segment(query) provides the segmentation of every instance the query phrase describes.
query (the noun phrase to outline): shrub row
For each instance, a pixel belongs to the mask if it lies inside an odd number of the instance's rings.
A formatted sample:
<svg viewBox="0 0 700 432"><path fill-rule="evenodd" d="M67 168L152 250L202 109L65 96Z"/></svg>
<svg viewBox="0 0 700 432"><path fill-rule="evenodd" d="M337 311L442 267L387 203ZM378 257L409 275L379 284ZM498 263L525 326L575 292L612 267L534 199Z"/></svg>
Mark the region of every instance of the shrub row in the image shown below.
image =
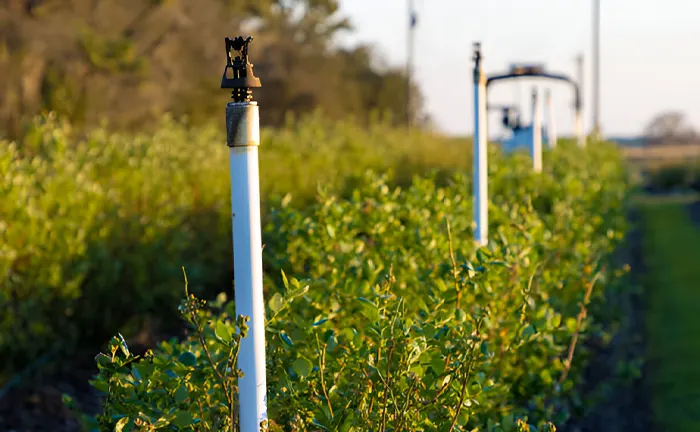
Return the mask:
<svg viewBox="0 0 700 432"><path fill-rule="evenodd" d="M228 157L223 124L194 128L165 117L156 134L132 136L108 133L102 129L83 134L50 116L38 119L19 142L0 142L0 331L0 381L43 354L71 354L78 345L96 348L118 328L128 337L150 317L180 325L176 310L180 295L181 265L186 267L193 281L192 292L209 297L231 287L230 200ZM392 129L379 122L368 129L357 128L350 123L329 123L313 116L291 123L285 130L263 130L261 153L262 195L266 198L291 192L298 206L313 199L317 183L350 190L353 177L367 167L380 171L395 170L397 183L408 184L412 175L429 167L440 167L446 173L469 165L466 142ZM277 236L272 229L266 241Z"/></svg>
<svg viewBox="0 0 700 432"><path fill-rule="evenodd" d="M295 207L286 197L272 203L267 221L265 254L266 282L268 397L271 430L406 431L550 431L584 408L578 389L587 352L584 343L591 336L609 340L593 318L605 309L602 287L618 284L620 271L609 267L610 255L625 233L624 202L628 187L623 161L615 149L605 143L582 150L567 144L545 155L545 173L533 174L527 157L520 154L505 158L492 149L490 171L491 242L487 248L474 249L471 231L471 197L469 180L458 172L443 185L433 177L416 177L408 188L395 187L387 176L368 173L345 199L331 190L321 190L314 204ZM238 343L246 332L245 322L234 315L235 306L223 295L209 307L189 294L179 309L191 327L185 341L169 340L140 359L133 356L121 338L114 338L107 351L96 358L101 372L91 383L106 394L104 413L85 423L123 430L236 430L236 375L234 367ZM190 283L199 278L188 271Z"/></svg>
<svg viewBox="0 0 700 432"><path fill-rule="evenodd" d="M654 193L669 193L667 192L694 190L700 192L700 162L693 163L692 161L685 164L674 164L646 170L645 186L648 191Z"/></svg>

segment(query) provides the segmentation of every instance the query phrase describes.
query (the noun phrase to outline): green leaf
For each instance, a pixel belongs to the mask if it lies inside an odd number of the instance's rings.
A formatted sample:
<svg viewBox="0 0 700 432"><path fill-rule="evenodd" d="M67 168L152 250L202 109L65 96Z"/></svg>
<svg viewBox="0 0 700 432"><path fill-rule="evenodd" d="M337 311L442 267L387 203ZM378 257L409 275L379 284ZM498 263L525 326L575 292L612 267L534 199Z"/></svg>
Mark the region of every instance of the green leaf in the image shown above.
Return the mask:
<svg viewBox="0 0 700 432"><path fill-rule="evenodd" d="M324 318L322 319L317 321L312 324L312 326L316 327L321 325L328 321L328 318Z"/></svg>
<svg viewBox="0 0 700 432"><path fill-rule="evenodd" d="M459 414L457 424L461 426L464 426L469 420L470 415L469 414L469 410L465 409L462 409Z"/></svg>
<svg viewBox="0 0 700 432"><path fill-rule="evenodd" d="M441 375L443 373L445 366L445 362L442 358L438 357L435 357L431 359L430 365L433 370L437 375Z"/></svg>
<svg viewBox="0 0 700 432"><path fill-rule="evenodd" d="M508 414L502 418L501 424L506 431L511 431L515 424L515 422L513 414Z"/></svg>
<svg viewBox="0 0 700 432"><path fill-rule="evenodd" d="M335 238L335 229L332 224L327 224L326 227L327 232L330 238L333 239Z"/></svg>
<svg viewBox="0 0 700 432"><path fill-rule="evenodd" d="M279 334L279 336L284 343L289 346L293 346L293 342L291 338L287 335L285 331L281 331Z"/></svg>
<svg viewBox="0 0 700 432"><path fill-rule="evenodd" d="M61 396L62 402L65 406L71 409L75 406L73 398L68 394L64 392Z"/></svg>
<svg viewBox="0 0 700 432"><path fill-rule="evenodd" d="M522 336L527 339L528 338L536 334L537 333L535 329L532 325L528 325L523 329L522 334Z"/></svg>
<svg viewBox="0 0 700 432"><path fill-rule="evenodd" d="M129 418L127 417L122 417L117 423L115 426L114 432L122 432L125 426L129 421Z"/></svg>
<svg viewBox="0 0 700 432"><path fill-rule="evenodd" d="M480 349L481 353L485 356L488 356L489 354L488 347L488 343L487 341L483 341L481 344Z"/></svg>
<svg viewBox="0 0 700 432"><path fill-rule="evenodd" d="M192 352L186 351L179 355L178 360L179 361L185 365L190 367L195 365L196 363L196 357Z"/></svg>
<svg viewBox="0 0 700 432"><path fill-rule="evenodd" d="M554 328L558 328L561 325L562 315L558 313L555 313L552 319L552 325Z"/></svg>
<svg viewBox="0 0 700 432"><path fill-rule="evenodd" d="M284 299L279 293L275 293L269 301L269 304L271 311L275 314L284 307Z"/></svg>
<svg viewBox="0 0 700 432"><path fill-rule="evenodd" d="M99 367L106 368L112 366L112 362L111 358L106 355L102 353L99 353L95 358L97 363Z"/></svg>
<svg viewBox="0 0 700 432"><path fill-rule="evenodd" d="M139 370L135 366L132 366L132 375L136 378L137 382L140 382L142 378L142 377Z"/></svg>
<svg viewBox="0 0 700 432"><path fill-rule="evenodd" d="M89 383L95 388L101 392L107 394L109 393L109 386L107 382L99 380L90 380Z"/></svg>
<svg viewBox="0 0 700 432"><path fill-rule="evenodd" d="M313 365L311 361L303 357L300 357L294 361L293 366L294 370L299 376L304 377L308 376L312 369Z"/></svg>
<svg viewBox="0 0 700 432"><path fill-rule="evenodd" d="M366 304L367 304L371 305L375 307L377 306L375 303L368 299L364 297L358 297L357 300Z"/></svg>
<svg viewBox="0 0 700 432"><path fill-rule="evenodd" d="M180 411L174 416L176 417L172 420L172 424L182 429L192 425L193 419L192 415L186 411Z"/></svg>
<svg viewBox="0 0 700 432"><path fill-rule="evenodd" d="M281 272L284 287L286 288L284 289L289 289L289 282L284 271L282 269Z"/></svg>
<svg viewBox="0 0 700 432"><path fill-rule="evenodd" d="M126 357L130 357L130 352L128 348L127 344L124 338L121 334L122 333L118 333L119 339L119 347L122 352Z"/></svg>
<svg viewBox="0 0 700 432"><path fill-rule="evenodd" d="M357 298L361 302L362 308L362 314L367 318L373 323L379 321L380 317L378 306L374 303L367 299L362 297Z"/></svg>
<svg viewBox="0 0 700 432"><path fill-rule="evenodd" d="M220 320L218 320L215 327L215 333L216 337L227 343L231 342L232 338L232 334L230 328L227 324Z"/></svg>
<svg viewBox="0 0 700 432"><path fill-rule="evenodd" d="M477 260L480 264L484 264L488 258L492 257L491 256L491 255L487 250L483 248L479 248L476 252L476 256Z"/></svg>
<svg viewBox="0 0 700 432"><path fill-rule="evenodd" d="M425 371L424 367L418 363L415 364L410 367L410 372L414 373L419 377L424 375L424 371Z"/></svg>
<svg viewBox="0 0 700 432"><path fill-rule="evenodd" d="M187 389L184 385L181 385L176 391L174 396L176 403L181 403L185 401L188 397L189 393Z"/></svg>
<svg viewBox="0 0 700 432"><path fill-rule="evenodd" d="M155 365L151 364L139 363L134 363L133 365L133 369L137 370L140 375L140 379L148 379L155 369Z"/></svg>

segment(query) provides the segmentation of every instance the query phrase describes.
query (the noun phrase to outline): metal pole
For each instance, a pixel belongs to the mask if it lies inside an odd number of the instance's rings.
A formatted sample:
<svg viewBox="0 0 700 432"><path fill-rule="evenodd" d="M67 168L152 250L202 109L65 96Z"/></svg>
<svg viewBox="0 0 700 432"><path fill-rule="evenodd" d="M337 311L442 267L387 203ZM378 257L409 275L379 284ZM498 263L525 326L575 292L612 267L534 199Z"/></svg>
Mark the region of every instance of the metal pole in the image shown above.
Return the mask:
<svg viewBox="0 0 700 432"><path fill-rule="evenodd" d="M478 246L485 246L488 242L488 182L487 149L487 102L486 77L483 71L481 60L482 60L480 43L474 43L474 60L475 64L473 72L474 90L474 126L473 149L473 211L475 226L474 236Z"/></svg>
<svg viewBox="0 0 700 432"><path fill-rule="evenodd" d="M238 380L240 432L261 432L261 423L267 421L266 367L265 360L265 316L262 280L262 249L259 182L258 149L260 141L258 102L252 100L252 88L261 86L259 79L253 75L252 65L247 59L248 44L252 39L239 37L233 40L226 38L228 63L222 79L222 88L233 88L233 102L229 102L226 107L227 144L230 149L230 166L236 313L249 318L247 337L241 339L237 366L245 375ZM230 49L241 52L232 62ZM227 78L226 72L230 67L233 71L234 78Z"/></svg>
<svg viewBox="0 0 700 432"><path fill-rule="evenodd" d="M414 29L417 23L417 20L414 8L414 0L408 0L408 6L409 20L407 56L406 72L407 76L405 93L406 91L406 126L410 129L412 121L411 114L412 113L411 106L412 103L411 86L413 78L414 60Z"/></svg>
<svg viewBox="0 0 700 432"><path fill-rule="evenodd" d="M574 122L575 136L580 147L586 146L586 140L583 125L583 111L582 98L584 93L584 59L583 54L579 54L576 58L579 89L579 94L574 104L574 116L575 114Z"/></svg>
<svg viewBox="0 0 700 432"><path fill-rule="evenodd" d="M597 137L601 133L600 114L600 0L593 0L593 70L594 74L593 91L593 119L594 133Z"/></svg>
<svg viewBox="0 0 700 432"><path fill-rule="evenodd" d="M541 106L539 101L537 88L533 86L532 95L532 108L533 112L532 117L532 133L531 154L533 162L533 168L535 172L542 172L542 133Z"/></svg>
<svg viewBox="0 0 700 432"><path fill-rule="evenodd" d="M550 149L556 148L558 139L557 134L555 122L555 115L552 103L551 95L551 91L547 88L545 96L546 100L547 120L547 139L548 145Z"/></svg>

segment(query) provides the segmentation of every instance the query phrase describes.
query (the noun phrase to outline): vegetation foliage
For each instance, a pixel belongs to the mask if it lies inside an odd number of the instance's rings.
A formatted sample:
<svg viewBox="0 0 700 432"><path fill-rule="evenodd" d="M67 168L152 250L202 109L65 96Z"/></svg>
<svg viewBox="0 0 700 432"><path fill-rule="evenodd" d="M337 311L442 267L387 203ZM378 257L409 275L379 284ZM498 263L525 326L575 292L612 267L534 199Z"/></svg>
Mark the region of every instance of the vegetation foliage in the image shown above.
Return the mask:
<svg viewBox="0 0 700 432"><path fill-rule="evenodd" d="M656 168L647 169L645 181L648 190L661 193L679 191L681 192L690 189L694 189L700 191L700 163L686 163L680 164L670 164Z"/></svg>
<svg viewBox="0 0 700 432"><path fill-rule="evenodd" d="M429 126L419 91L402 70L381 64L371 46L339 47L339 36L352 28L334 0L151 0L0 0L0 137L0 229L0 384L37 359L58 358L98 346L118 332L95 359L99 372L90 383L105 396L102 413L86 416L67 398L87 430L237 430L237 351L247 329L245 317L236 316L231 291L230 199L223 127L208 120L222 115L223 35L254 34L251 58L266 90L256 96L262 106L261 191L264 198L264 252L270 431L551 431L588 407L579 390L587 358L586 340L611 341L595 318L614 314L602 294L621 290L619 269L611 267L610 255L625 234L624 202L628 189L623 159L611 145L600 143L583 150L568 142L545 154L545 173L532 173L527 155L504 156L491 147L489 173L491 244L476 250L471 233L471 141L394 128L409 118L417 126ZM161 330L179 327L181 317L188 327L184 337L166 340L144 355L133 354L126 341L153 319ZM678 116L664 116L650 126L649 136L696 138ZM659 172L655 183L698 185L698 175L677 171ZM635 364L621 366L621 375L635 375ZM406 108L406 84L411 84L413 106ZM186 271L185 300L181 288L183 267ZM114 134L113 128L141 131Z"/></svg>
<svg viewBox="0 0 700 432"><path fill-rule="evenodd" d="M109 119L110 127L143 129L151 126L162 114L187 115L193 123L201 123L221 115L221 96L225 94L219 87L226 60L224 53L224 37L252 33L251 59L265 89L256 96L264 110L263 125L283 126L287 112L306 113L322 108L326 116L340 121L350 115L365 123L369 109L392 113L394 123L406 120L406 76L402 69L383 64L370 46L340 47L338 38L352 29L351 24L340 12L337 0L199 0L195 2L179 0L2 0L0 4L0 68L3 78L0 82L0 136L19 137L24 124L41 111L53 111L77 126L97 127L103 119ZM419 89L413 85L412 105L407 115L418 125L426 121Z"/></svg>
<svg viewBox="0 0 700 432"><path fill-rule="evenodd" d="M230 188L224 131L212 125L193 127L164 118L156 134L121 135L98 129L83 134L51 116L36 119L20 142L0 142L0 282L0 302L5 312L0 319L0 350L4 372L12 372L40 354L57 350L71 354L76 347L101 343L118 328L128 335L150 318L156 323L177 322L176 307L180 297L181 266L185 265L193 280L192 292L210 297L231 286L232 268L230 236ZM442 166L444 174L467 167L469 159L461 157L469 143L397 129L377 120L367 129L346 123L327 122L317 116L291 123L287 129L263 129L261 158L262 192L266 198L291 192L300 206L313 199L318 183L350 190L358 167L396 171L396 180L406 185L415 173ZM271 243L278 233L271 226L264 241Z"/></svg>
<svg viewBox="0 0 700 432"><path fill-rule="evenodd" d="M700 231L697 226L697 220L690 217L688 209L690 205L698 206L694 197L672 198L648 198L640 202L642 217L642 227L646 235L643 247L647 259L646 286L658 288L646 290L646 313L647 353L649 363L655 365L649 380L651 407L657 426L665 430L692 431L700 428L700 421L692 414L697 411L699 402L695 394L700 377L700 372L694 359L700 348L696 335L700 328L697 318L698 299L695 292L700 283L700 270L697 264L697 258L700 252Z"/></svg>
<svg viewBox="0 0 700 432"><path fill-rule="evenodd" d="M600 287L616 285L618 271L608 267L610 254L625 233L624 201L628 188L621 157L613 147L601 143L584 150L565 142L556 150L545 154L545 173L535 175L525 154L504 157L494 148L490 149L491 245L475 250L471 230L471 185L464 171L419 176L402 188L391 176L369 171L345 190L342 183L319 190L314 201L304 205L280 194L268 203L264 240L270 430L400 430L413 431L482 430L497 431L552 430L586 406L577 393L587 352L582 342L592 335L609 341L593 318L606 310ZM234 430L236 419L236 350L247 328L228 298L230 273L222 271L228 261L228 186L225 172L217 173L214 163L227 157L224 150L201 151L201 146L221 138L168 123L151 140L131 139L100 132L65 147L67 130L55 125L36 125L35 139L24 146L8 145L3 167L51 173L32 184L33 176L21 176L3 202L28 202L33 205L12 207L29 239L47 239L33 243L16 239L3 245L21 245L26 249L3 254L30 261L5 261L3 269L13 288L3 300L32 299L14 304L13 320L3 323L4 350L11 353L34 346L28 340L51 344L56 321L76 332L87 323L113 333L128 312L147 313L178 301L181 264L188 270L187 296L180 309L190 328L185 340L170 339L142 357L134 356L120 336L96 359L100 372L91 383L106 395L104 412L94 418L84 417L85 426L134 430ZM270 131L261 154L277 152L276 138L286 137L286 143L316 145L321 123L312 122L297 131ZM373 140L414 139L428 148L442 141L423 136L369 134L344 126L346 137L360 136L365 149L375 148ZM295 162L262 167L262 176L295 176L307 167ZM195 294L210 285L225 292L207 306ZM52 236L46 222L77 231L73 236ZM54 258L67 251L73 259L35 273ZM64 191L61 200L35 192L38 187L49 192ZM48 254L36 255L26 252L47 246ZM37 333L12 333L22 327ZM64 176L55 167L67 165ZM340 130L332 134L343 143Z"/></svg>

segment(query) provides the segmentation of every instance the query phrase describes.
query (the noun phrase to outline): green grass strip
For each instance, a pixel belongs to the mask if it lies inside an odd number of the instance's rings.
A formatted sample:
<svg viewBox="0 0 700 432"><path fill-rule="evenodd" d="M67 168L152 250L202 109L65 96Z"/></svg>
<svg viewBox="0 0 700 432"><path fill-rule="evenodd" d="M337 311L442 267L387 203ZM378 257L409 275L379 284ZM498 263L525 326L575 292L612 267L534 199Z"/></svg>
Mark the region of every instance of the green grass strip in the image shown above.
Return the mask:
<svg viewBox="0 0 700 432"><path fill-rule="evenodd" d="M690 220L685 204L678 201L662 200L656 201L648 200L642 204L644 236L644 251L647 267L646 299L647 303L646 321L648 338L648 355L652 404L655 420L660 430L679 432L700 431L700 229Z"/></svg>

